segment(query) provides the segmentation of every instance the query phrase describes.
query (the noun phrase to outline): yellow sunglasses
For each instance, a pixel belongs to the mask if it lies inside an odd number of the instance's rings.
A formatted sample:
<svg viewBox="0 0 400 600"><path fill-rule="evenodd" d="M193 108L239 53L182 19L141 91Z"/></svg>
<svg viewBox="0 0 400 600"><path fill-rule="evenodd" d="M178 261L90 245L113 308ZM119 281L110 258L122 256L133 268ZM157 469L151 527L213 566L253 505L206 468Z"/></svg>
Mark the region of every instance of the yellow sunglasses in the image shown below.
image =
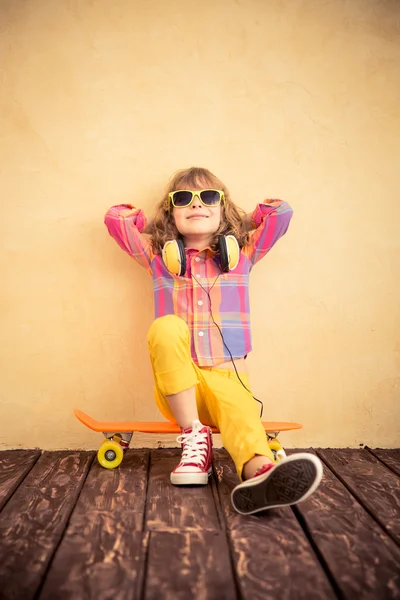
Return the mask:
<svg viewBox="0 0 400 600"><path fill-rule="evenodd" d="M168 193L170 201L174 207L182 208L190 206L193 201L194 197L198 197L203 205L207 207L211 207L218 206L224 199L224 192L220 190L208 189L203 190L198 190L194 191L190 190L179 190Z"/></svg>

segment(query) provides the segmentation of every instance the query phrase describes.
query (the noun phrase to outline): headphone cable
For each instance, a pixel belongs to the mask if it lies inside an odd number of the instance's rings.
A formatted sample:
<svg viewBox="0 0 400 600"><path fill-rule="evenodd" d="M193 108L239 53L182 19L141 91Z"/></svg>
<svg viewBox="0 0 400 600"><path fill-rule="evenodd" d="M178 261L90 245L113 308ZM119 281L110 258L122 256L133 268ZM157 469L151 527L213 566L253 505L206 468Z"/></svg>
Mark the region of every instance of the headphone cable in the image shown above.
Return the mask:
<svg viewBox="0 0 400 600"><path fill-rule="evenodd" d="M206 293L208 297L210 313L212 320L214 324L217 328L219 332L224 345L228 352L236 374L240 382L245 389L250 393L254 400L258 402L261 406L260 419L263 414L263 403L252 394L252 393L246 386L241 379L238 372L232 355L225 341L221 330L219 326L216 322L213 316L212 309L210 293L219 278L223 274L220 272L217 277L211 286L207 291L192 273L192 276L198 284Z"/></svg>

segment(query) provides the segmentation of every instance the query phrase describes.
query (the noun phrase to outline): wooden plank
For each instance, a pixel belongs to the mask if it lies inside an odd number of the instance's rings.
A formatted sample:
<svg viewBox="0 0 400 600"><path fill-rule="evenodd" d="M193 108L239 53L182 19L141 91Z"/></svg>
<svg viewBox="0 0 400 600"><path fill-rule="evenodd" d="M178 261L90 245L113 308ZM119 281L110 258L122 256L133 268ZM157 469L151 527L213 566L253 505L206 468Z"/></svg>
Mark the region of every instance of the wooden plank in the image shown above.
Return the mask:
<svg viewBox="0 0 400 600"><path fill-rule="evenodd" d="M148 535L142 533L146 493L149 450L127 450L120 468L110 470L102 468L96 460L93 464L83 487L61 543L53 559L39 598L43 600L62 600L88 597L99 598L103 598L106 591L108 598L127 600L141 597L142 578Z"/></svg>
<svg viewBox="0 0 400 600"><path fill-rule="evenodd" d="M8 502L0 514L0 564L1 598L29 600L34 597L47 566L60 540L69 517L73 509L93 458L93 452L44 452L30 472Z"/></svg>
<svg viewBox="0 0 400 600"><path fill-rule="evenodd" d="M233 558L236 571L236 576L242 599L249 600L303 599L328 600L337 598L324 571L317 559L302 529L290 508L275 509L252 516L242 516L235 512L231 505L230 495L233 488L239 481L232 461L224 450L214 450L214 462L218 480L218 490L233 550Z"/></svg>
<svg viewBox="0 0 400 600"><path fill-rule="evenodd" d="M400 476L400 449L377 449L365 448L388 467L395 473Z"/></svg>
<svg viewBox="0 0 400 600"><path fill-rule="evenodd" d="M0 511L29 472L41 454L39 450L12 450L0 452Z"/></svg>
<svg viewBox="0 0 400 600"><path fill-rule="evenodd" d="M149 600L186 600L190 598L198 598L204 600L235 600L237 596L226 537L223 531L185 531L180 533L160 531L151 531L148 558L148 569L144 599Z"/></svg>
<svg viewBox="0 0 400 600"><path fill-rule="evenodd" d="M359 502L372 513L374 517L396 542L400 544L400 478L388 469L366 450L352 449L339 450L333 449L320 449L318 454L334 473L338 477L342 480Z"/></svg>
<svg viewBox="0 0 400 600"><path fill-rule="evenodd" d="M186 486L173 486L170 482L170 473L178 464L181 453L180 449L152 450L147 500L145 527L150 530L174 530L179 532L183 529L192 531L199 530L215 531L220 529L220 524L211 485L190 487Z"/></svg>
<svg viewBox="0 0 400 600"><path fill-rule="evenodd" d="M319 487L309 499L297 505L294 510L315 544L316 550L330 572L343 599L353 600L358 597L367 600L381 600L400 597L400 552L394 541L389 537L357 501L349 491L324 464L324 477ZM318 450L318 454L324 457L326 453Z"/></svg>

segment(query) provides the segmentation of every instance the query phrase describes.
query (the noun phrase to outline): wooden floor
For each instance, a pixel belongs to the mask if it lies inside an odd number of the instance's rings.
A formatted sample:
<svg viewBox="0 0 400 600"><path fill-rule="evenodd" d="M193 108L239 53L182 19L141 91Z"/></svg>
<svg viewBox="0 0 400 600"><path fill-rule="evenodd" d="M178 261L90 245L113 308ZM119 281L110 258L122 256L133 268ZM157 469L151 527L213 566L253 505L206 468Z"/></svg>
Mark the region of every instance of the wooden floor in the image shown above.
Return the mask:
<svg viewBox="0 0 400 600"><path fill-rule="evenodd" d="M325 472L321 486L310 499L296 507L269 511L260 516L242 517L230 507L230 492L238 480L231 461L224 450L214 450L214 473L210 486L201 488L176 488L169 484L169 472L177 464L178 450L129 450L119 468L113 471L100 468L94 452L74 451L60 452L0 451L0 598L9 600L112 599L221 599L328 600L336 598L350 600L400 598L400 450L312 450L323 460Z"/></svg>

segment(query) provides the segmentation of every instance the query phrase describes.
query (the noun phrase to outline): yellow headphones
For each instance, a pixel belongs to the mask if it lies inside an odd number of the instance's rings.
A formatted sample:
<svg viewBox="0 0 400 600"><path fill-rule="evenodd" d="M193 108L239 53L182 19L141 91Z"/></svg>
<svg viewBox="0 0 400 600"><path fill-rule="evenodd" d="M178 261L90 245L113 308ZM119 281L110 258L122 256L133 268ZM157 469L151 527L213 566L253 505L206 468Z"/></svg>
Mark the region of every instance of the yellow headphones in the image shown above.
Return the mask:
<svg viewBox="0 0 400 600"><path fill-rule="evenodd" d="M181 239L166 241L162 251L162 258L169 272L174 275L180 276L184 276L186 272L186 255L183 241ZM233 235L218 235L218 243L221 267L223 272L228 272L235 269L239 262L240 256L240 250L239 245L236 239Z"/></svg>

